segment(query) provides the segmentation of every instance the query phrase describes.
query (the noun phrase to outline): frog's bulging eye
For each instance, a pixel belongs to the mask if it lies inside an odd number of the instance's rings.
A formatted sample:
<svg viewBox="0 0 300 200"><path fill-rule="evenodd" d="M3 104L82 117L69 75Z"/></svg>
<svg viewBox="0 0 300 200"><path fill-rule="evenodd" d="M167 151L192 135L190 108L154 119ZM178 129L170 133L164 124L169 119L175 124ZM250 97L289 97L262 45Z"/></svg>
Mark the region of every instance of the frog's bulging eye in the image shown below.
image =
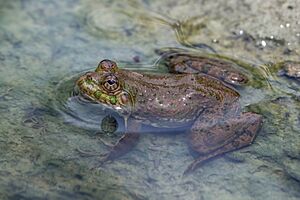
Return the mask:
<svg viewBox="0 0 300 200"><path fill-rule="evenodd" d="M96 72L112 72L112 73L116 72L117 68L117 64L113 61L106 59L104 60L102 60L99 64L96 70Z"/></svg>
<svg viewBox="0 0 300 200"><path fill-rule="evenodd" d="M118 90L119 88L119 82L116 76L114 75L110 75L106 76L104 81L103 84L104 89L108 92L113 92Z"/></svg>

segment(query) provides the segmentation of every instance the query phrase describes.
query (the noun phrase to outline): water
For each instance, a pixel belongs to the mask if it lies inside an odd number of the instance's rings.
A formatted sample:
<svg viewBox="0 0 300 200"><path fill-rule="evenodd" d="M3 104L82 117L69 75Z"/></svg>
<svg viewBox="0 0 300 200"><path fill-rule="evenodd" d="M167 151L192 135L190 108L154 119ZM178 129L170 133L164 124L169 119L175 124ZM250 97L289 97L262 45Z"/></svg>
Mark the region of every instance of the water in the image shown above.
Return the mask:
<svg viewBox="0 0 300 200"><path fill-rule="evenodd" d="M138 1L131 0L120 2L116 1L76 0L59 1L1 0L0 5L0 145L1 149L0 170L0 199L200 199L300 199L300 144L299 81L286 78L278 75L272 64L285 60L299 61L299 8L295 0L262 2L258 1L239 1L235 0L214 2L202 1ZM80 157L76 148L97 152L105 152L109 150L100 142L99 137L113 143L121 133L111 136L100 134L98 130L103 110L99 109L93 116L89 111L95 108L77 102L71 95L74 82L82 73L94 69L100 60L106 58L112 59L119 63L121 67L139 70L164 73L165 69L158 65L160 56L154 53L167 48L178 48L202 54L211 54L216 52L223 57L237 61L253 80L251 85L240 90L242 106L247 109L261 113L264 117L264 124L254 143L248 147L219 157L198 168L191 176L183 177L182 173L193 159L185 142L185 134L166 135L154 134L144 134L136 148L131 152L113 163L109 163L97 170L91 170L97 163L97 158ZM119 119L120 128L122 129L122 119Z"/></svg>

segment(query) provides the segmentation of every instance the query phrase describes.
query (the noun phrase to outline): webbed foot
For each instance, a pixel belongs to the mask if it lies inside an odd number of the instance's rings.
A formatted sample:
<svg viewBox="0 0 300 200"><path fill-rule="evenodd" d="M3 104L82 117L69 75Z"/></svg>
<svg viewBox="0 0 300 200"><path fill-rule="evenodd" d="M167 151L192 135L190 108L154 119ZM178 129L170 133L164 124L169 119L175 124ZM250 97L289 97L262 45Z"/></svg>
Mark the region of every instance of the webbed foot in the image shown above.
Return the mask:
<svg viewBox="0 0 300 200"><path fill-rule="evenodd" d="M200 156L191 163L185 171L184 174L185 175L189 174L206 161L212 158L225 153L242 148L251 144L255 138L257 133L261 127L262 121L262 116L252 113L243 113L240 117L229 119L223 123L216 124L212 127L205 127L204 123L200 128L193 127L189 140L192 149L200 153Z"/></svg>
<svg viewBox="0 0 300 200"><path fill-rule="evenodd" d="M116 144L112 146L109 152L102 154L100 153L90 152L82 150L79 148L75 149L83 156L92 157L94 156L101 157L99 162L98 167L102 166L102 165L108 161L111 161L125 154L131 150L137 143L139 139L139 134L137 133L126 133L120 138ZM111 145L106 144L106 145L111 146Z"/></svg>

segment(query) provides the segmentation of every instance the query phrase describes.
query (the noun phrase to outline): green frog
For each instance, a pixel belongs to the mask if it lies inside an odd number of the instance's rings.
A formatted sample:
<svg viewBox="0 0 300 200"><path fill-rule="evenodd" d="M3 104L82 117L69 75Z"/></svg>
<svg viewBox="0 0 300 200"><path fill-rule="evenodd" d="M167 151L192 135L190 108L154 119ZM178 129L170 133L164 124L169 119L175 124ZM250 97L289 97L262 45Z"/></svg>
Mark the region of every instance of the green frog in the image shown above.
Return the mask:
<svg viewBox="0 0 300 200"><path fill-rule="evenodd" d="M183 174L186 174L193 171L205 161L209 159L228 152L239 149L251 144L255 138L262 124L262 116L258 114L249 112L242 112L239 103L239 92L232 86L237 85L244 85L247 81L247 77L241 73L226 67L229 63L220 62L216 60L184 55L177 55L168 57L168 66L171 73L165 74L157 74L141 73L118 68L117 64L113 61L109 60L102 60L94 72L88 72L79 78L76 83L82 97L103 105L117 112L124 118L126 131L116 144L113 145L108 153L104 154L101 163L118 158L131 150L137 143L140 136L142 125L152 126L165 130L177 128L186 130L187 140L189 147L199 155L187 168Z"/></svg>

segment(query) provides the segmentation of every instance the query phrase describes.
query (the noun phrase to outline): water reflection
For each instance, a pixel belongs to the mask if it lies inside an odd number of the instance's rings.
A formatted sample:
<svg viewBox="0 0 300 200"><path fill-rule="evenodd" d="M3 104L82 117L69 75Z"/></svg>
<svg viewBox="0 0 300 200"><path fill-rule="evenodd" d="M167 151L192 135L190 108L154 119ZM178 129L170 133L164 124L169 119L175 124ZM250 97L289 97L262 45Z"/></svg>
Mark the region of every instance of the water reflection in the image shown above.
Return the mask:
<svg viewBox="0 0 300 200"><path fill-rule="evenodd" d="M77 79L78 79L80 75L76 75L64 80L58 84L57 91L57 95L54 103L56 108L63 116L66 122L84 129L92 130L98 132L106 132L101 129L101 124L107 116L112 116L116 121L117 125L117 129L113 132L117 134L122 134L124 131L124 122L123 118L116 113L104 107L99 104L94 103L79 96L76 92L74 94L75 83Z"/></svg>

